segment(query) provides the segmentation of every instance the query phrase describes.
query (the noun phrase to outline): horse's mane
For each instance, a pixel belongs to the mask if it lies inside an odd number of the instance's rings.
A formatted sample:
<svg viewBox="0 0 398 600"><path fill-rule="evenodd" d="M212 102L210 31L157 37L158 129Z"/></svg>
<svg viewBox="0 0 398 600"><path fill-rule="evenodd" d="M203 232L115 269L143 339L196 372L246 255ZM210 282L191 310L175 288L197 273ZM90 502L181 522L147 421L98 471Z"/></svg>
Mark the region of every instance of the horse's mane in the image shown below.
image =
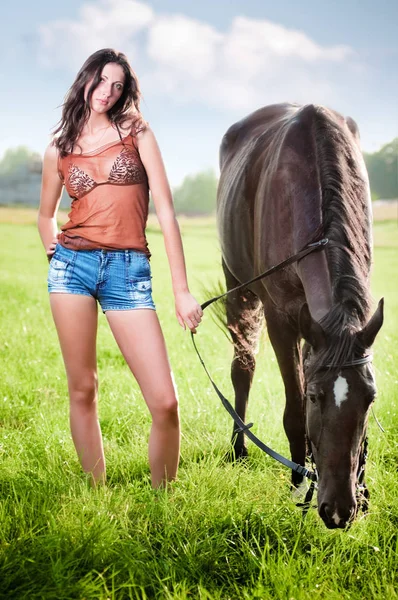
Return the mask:
<svg viewBox="0 0 398 600"><path fill-rule="evenodd" d="M322 364L341 365L352 360L354 354L361 353L365 349L356 347L356 332L365 325L370 310L369 272L371 261L371 221L368 194L368 183L361 170L362 159L359 149L347 129L343 127L332 112L322 107L315 107L313 127L322 196L323 234L331 241L326 250L332 288L333 308L319 321L329 341L326 351L317 357L317 365L311 365L311 370Z"/></svg>

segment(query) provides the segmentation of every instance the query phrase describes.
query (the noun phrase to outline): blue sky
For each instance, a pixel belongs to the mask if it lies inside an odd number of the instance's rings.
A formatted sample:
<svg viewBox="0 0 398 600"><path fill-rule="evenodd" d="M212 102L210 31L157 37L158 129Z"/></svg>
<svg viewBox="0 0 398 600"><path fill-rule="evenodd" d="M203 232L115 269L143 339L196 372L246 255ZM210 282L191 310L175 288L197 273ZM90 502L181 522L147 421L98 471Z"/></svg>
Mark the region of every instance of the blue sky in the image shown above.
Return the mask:
<svg viewBox="0 0 398 600"><path fill-rule="evenodd" d="M65 2L16 0L2 6L1 68L0 157L7 148L23 144L43 154L51 132L61 114L60 105L78 70L89 54L102 47L113 47L126 53L139 78L144 98L141 108L158 138L171 183L177 186L185 176L210 167L217 169L218 149L223 133L234 122L260 106L276 102L322 103L352 117L358 122L364 150L373 152L398 135L398 44L397 40L398 2L391 0L336 0L332 3L309 0L302 1L232 0L209 1L157 0L139 2L132 0L69 0Z"/></svg>

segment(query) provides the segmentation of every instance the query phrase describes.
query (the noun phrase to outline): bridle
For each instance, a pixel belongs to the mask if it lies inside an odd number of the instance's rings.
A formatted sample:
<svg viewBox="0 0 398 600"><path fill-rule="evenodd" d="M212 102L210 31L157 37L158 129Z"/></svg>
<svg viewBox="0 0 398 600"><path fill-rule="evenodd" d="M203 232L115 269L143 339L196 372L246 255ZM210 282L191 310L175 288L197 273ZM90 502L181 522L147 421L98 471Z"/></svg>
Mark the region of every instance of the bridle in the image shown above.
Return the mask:
<svg viewBox="0 0 398 600"><path fill-rule="evenodd" d="M361 443L356 479L356 490L357 504L361 506L362 511L366 512L368 508L368 503L369 493L364 482L365 470L366 462L367 458L368 440L366 433ZM308 431L306 429L306 438L307 446L310 450L310 454L309 458L317 478L316 482L312 481L307 491L304 501L295 505L302 507L304 516L307 512L318 480L318 475L313 455L312 444ZM360 366L372 362L373 358L373 354L368 354L340 365L331 364L331 363L318 368L317 371L337 369L339 370L347 368ZM380 428L380 423L376 420Z"/></svg>
<svg viewBox="0 0 398 600"><path fill-rule="evenodd" d="M191 337L196 353L215 391L223 405L234 421L236 426L235 433L243 433L258 447L274 459L295 472L311 481L303 503L298 503L297 506L302 506L305 515L310 505L318 478L312 455L310 459L313 466L313 471L290 460L272 449L254 435L251 430L253 423L245 424L226 397L221 392L213 380L198 350L193 333L191 331ZM327 238L323 238L317 241L307 244L302 250L248 281L206 301L201 306L203 311L214 302L238 290L246 287L302 259L309 254L324 249L328 244L335 245ZM357 488L366 490L363 482L365 466L367 455L367 438L365 437L362 445L357 475ZM322 367L322 369L345 368L360 366L372 361L373 356L369 354L341 365L335 365L329 364Z"/></svg>

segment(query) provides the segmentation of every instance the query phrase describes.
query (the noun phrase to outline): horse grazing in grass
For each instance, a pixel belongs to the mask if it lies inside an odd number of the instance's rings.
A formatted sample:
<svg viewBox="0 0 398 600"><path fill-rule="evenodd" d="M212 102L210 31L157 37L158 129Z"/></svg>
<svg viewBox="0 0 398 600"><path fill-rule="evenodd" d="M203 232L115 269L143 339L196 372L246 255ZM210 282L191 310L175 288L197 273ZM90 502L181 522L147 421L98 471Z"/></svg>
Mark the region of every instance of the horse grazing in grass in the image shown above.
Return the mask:
<svg viewBox="0 0 398 600"><path fill-rule="evenodd" d="M344 527L351 522L357 511L356 492L358 469L363 457L368 415L376 390L371 364L362 359L371 347L383 321L383 300L369 320L370 298L369 277L372 255L371 210L368 178L359 143L358 129L354 121L322 106L279 104L261 108L229 128L222 141L220 156L221 171L217 202L217 220L227 289L232 289L299 251L308 244L322 238L329 238L327 246L269 277L229 295L226 300L227 322L234 344L234 356L231 369L236 411L244 421L254 371L256 346L264 314L270 339L277 358L285 389L286 402L283 421L293 462L304 464L308 450L312 450L318 473L318 512L328 528ZM247 455L243 432L233 433L233 448L236 459ZM299 490L303 485L302 475L292 472L292 485Z"/></svg>

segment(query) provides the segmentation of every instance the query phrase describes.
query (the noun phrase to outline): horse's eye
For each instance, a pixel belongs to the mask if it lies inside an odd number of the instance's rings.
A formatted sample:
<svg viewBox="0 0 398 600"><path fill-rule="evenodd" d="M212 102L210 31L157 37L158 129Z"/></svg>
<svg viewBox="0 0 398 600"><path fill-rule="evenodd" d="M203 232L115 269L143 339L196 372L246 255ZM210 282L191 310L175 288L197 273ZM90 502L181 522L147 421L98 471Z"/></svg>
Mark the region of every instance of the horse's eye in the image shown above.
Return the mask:
<svg viewBox="0 0 398 600"><path fill-rule="evenodd" d="M307 396L311 403L316 404L317 402L321 402L324 399L325 395L323 391L322 390L315 393L313 392L309 392L307 395Z"/></svg>

